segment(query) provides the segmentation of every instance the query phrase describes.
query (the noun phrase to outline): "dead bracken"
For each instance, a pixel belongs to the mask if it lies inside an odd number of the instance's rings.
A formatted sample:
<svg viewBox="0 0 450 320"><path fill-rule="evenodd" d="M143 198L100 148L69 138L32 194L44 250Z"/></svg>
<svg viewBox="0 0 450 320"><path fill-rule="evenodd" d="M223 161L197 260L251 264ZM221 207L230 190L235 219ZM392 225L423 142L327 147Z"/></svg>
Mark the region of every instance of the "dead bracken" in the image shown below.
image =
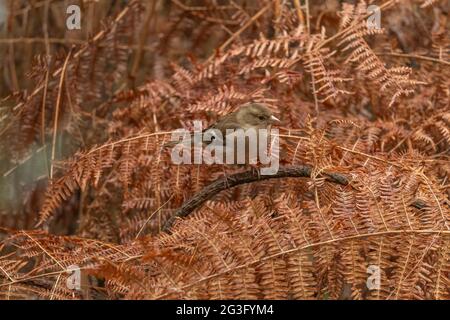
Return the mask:
<svg viewBox="0 0 450 320"><path fill-rule="evenodd" d="M79 22L76 0L68 14L65 1L0 1L0 256L0 299L442 299L450 299L450 75L448 1L408 0L347 1L333 0L227 0L81 1ZM236 165L174 163L166 146L177 128L192 132L195 120L207 128L248 103L263 105L282 122L276 124L279 149L275 175L260 175L261 163ZM184 314L206 313L206 309L183 309ZM235 126L234 117L226 127ZM65 27L70 14L70 30Z"/></svg>

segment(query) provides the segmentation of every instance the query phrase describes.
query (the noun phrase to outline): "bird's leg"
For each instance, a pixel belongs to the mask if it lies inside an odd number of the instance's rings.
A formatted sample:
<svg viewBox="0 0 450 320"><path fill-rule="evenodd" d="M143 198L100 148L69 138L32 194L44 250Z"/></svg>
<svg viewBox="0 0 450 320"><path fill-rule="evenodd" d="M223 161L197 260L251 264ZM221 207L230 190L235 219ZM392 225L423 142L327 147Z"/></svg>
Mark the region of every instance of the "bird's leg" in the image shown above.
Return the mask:
<svg viewBox="0 0 450 320"><path fill-rule="evenodd" d="M253 174L256 173L258 177L258 179L259 181L261 177L260 175L260 171L257 165L258 164L250 164L251 170Z"/></svg>
<svg viewBox="0 0 450 320"><path fill-rule="evenodd" d="M228 177L226 172L225 167L226 166L222 165L222 169L224 174L225 180L225 184L226 188L229 188L230 187L228 181Z"/></svg>

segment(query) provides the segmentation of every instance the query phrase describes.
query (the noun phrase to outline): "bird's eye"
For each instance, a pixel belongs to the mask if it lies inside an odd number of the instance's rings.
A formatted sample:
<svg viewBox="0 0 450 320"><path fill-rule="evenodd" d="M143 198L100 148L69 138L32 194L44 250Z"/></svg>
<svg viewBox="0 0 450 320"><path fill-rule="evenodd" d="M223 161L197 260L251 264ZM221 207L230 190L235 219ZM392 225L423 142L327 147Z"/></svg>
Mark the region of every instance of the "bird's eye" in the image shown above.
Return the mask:
<svg viewBox="0 0 450 320"><path fill-rule="evenodd" d="M262 115L258 117L260 121L261 120L265 120L265 116Z"/></svg>

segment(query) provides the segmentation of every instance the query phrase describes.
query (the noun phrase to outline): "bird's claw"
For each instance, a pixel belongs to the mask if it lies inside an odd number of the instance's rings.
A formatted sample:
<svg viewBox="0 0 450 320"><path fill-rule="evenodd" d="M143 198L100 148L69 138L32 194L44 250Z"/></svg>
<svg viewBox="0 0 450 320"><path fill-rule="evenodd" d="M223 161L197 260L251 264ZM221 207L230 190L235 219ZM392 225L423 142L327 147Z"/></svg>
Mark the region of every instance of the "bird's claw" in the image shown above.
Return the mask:
<svg viewBox="0 0 450 320"><path fill-rule="evenodd" d="M260 180L261 176L260 177L260 172L259 168L255 167L256 166L251 166L252 175L253 174L257 173L255 174L258 176L258 180Z"/></svg>
<svg viewBox="0 0 450 320"><path fill-rule="evenodd" d="M228 177L225 169L223 166L223 171L225 179L225 185L227 189L231 187L230 186L228 182Z"/></svg>

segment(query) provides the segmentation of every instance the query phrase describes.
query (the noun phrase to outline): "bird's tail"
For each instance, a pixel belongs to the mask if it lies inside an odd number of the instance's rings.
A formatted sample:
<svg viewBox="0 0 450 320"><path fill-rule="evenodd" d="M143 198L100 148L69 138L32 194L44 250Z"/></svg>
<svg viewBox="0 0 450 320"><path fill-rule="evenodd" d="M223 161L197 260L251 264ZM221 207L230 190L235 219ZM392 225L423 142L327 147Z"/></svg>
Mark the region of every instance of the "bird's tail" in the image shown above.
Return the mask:
<svg viewBox="0 0 450 320"><path fill-rule="evenodd" d="M170 141L168 142L162 145L164 146L161 147L166 148L171 148L175 146L180 143L182 142L179 141Z"/></svg>
<svg viewBox="0 0 450 320"><path fill-rule="evenodd" d="M183 136L183 139L179 140L170 141L164 144L163 143L163 148L171 148L179 144L183 144L183 145L187 146L191 145L191 139L193 138L193 134L192 133L186 134L188 135Z"/></svg>

